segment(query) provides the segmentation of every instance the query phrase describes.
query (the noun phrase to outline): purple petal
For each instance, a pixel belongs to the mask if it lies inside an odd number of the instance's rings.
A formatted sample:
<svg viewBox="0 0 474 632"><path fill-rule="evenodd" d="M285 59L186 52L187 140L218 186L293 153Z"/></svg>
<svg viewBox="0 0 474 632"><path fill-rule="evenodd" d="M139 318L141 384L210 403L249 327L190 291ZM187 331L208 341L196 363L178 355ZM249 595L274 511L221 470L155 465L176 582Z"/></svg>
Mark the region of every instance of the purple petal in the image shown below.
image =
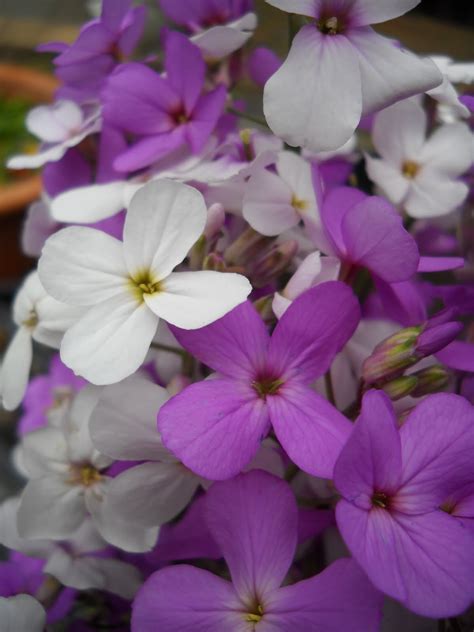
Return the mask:
<svg viewBox="0 0 474 632"><path fill-rule="evenodd" d="M411 610L419 614L435 618L457 615L467 608L472 598L472 584L474 580L474 542L472 534L461 522L440 511L417 516L409 516L377 508L368 513L343 500L336 507L336 516L339 528L346 543L356 560L360 564L376 587L403 603Z"/></svg>
<svg viewBox="0 0 474 632"><path fill-rule="evenodd" d="M419 255L416 243L412 236L404 229L402 219L391 204L379 197L370 197L350 209L342 219L341 230L348 259L354 263L364 266L383 280L390 283L405 281L409 279L417 272L419 261Z"/></svg>
<svg viewBox="0 0 474 632"><path fill-rule="evenodd" d="M193 384L162 406L158 415L158 426L164 445L195 473L211 480L222 480L236 475L252 460L269 428L268 411L263 400L257 398L256 394L250 386L229 380L219 379L213 379Z"/></svg>
<svg viewBox="0 0 474 632"><path fill-rule="evenodd" d="M168 80L175 91L180 97L187 113L191 113L195 106L204 84L205 70L205 64L200 51L198 47L191 43L187 37L178 32L170 31L166 39L166 59L165 66Z"/></svg>
<svg viewBox="0 0 474 632"><path fill-rule="evenodd" d="M131 172L141 169L150 165L182 146L185 142L182 128L178 128L168 133L160 134L146 138L137 142L122 153L116 158L113 164L114 169L120 172Z"/></svg>
<svg viewBox="0 0 474 632"><path fill-rule="evenodd" d="M390 493L396 491L400 483L402 462L401 455L400 439L393 407L389 399L383 392L372 390L365 394L363 401L361 414L356 423L352 433L343 449L335 467L334 476L334 481L339 492L348 500L363 509L369 510L372 506L371 499L374 491Z"/></svg>
<svg viewBox="0 0 474 632"><path fill-rule="evenodd" d="M221 632L225 629L239 631L239 626L244 620L244 614L237 611L243 607L230 583L206 571L187 565L180 565L166 568L155 573L147 580L137 595L133 604L131 627L132 632L177 632Z"/></svg>
<svg viewBox="0 0 474 632"><path fill-rule="evenodd" d="M273 427L278 439L292 461L305 471L313 475L328 478L332 478L335 463L351 431L352 425L340 412L322 397L307 387L296 382L284 384L278 396L267 396L267 402Z"/></svg>
<svg viewBox="0 0 474 632"><path fill-rule="evenodd" d="M325 199L321 209L321 214L325 229L337 252L342 254L346 254L346 247L342 231L342 222L344 217L354 206L367 199L367 195L358 189L351 187L342 187L332 190Z"/></svg>
<svg viewBox="0 0 474 632"><path fill-rule="evenodd" d="M460 257L440 257L422 256L419 261L418 270L419 273L425 273L452 270L463 268L465 264L465 260Z"/></svg>
<svg viewBox="0 0 474 632"><path fill-rule="evenodd" d="M417 513L431 510L439 506L450 493L474 479L474 462L472 456L474 452L474 408L464 398L452 394L440 393L426 398L415 408L401 428L400 433L402 451L403 471L402 488L397 495L397 506L406 512Z"/></svg>
<svg viewBox="0 0 474 632"><path fill-rule="evenodd" d="M264 323L250 301L246 301L234 309L222 318L203 328L196 330L186 330L170 327L173 333L180 344L200 361L223 375L245 380L251 378L265 367L268 346L270 338Z"/></svg>
<svg viewBox="0 0 474 632"><path fill-rule="evenodd" d="M269 78L280 68L282 61L272 50L264 47L258 47L252 51L247 60L247 67L250 77L258 86L263 87Z"/></svg>
<svg viewBox="0 0 474 632"><path fill-rule="evenodd" d="M268 364L276 373L308 383L325 373L331 364L336 354L343 348L354 332L360 320L360 309L358 301L350 288L341 282L327 282L309 289L294 300L282 317L276 327L270 342Z"/></svg>
<svg viewBox="0 0 474 632"><path fill-rule="evenodd" d="M206 508L206 518L212 534L219 545L230 570L233 584L242 601L252 603L257 596L264 601L265 597L281 585L292 563L296 548L298 515L296 501L288 484L280 479L261 470L255 470L228 481L215 483L207 493Z"/></svg>
<svg viewBox="0 0 474 632"><path fill-rule="evenodd" d="M463 341L453 341L445 348L436 354L437 359L450 368L461 371L470 372L474 372L474 345Z"/></svg>
<svg viewBox="0 0 474 632"><path fill-rule="evenodd" d="M118 47L122 54L128 57L131 55L143 33L147 16L147 8L143 6L139 6L134 8L133 8L129 15L130 17L130 23L122 32L117 43Z"/></svg>
<svg viewBox="0 0 474 632"><path fill-rule="evenodd" d="M399 323L405 327L410 326L417 325L427 319L427 312L425 302L418 285L413 280L390 284L386 283L380 279L375 278L375 283L386 315L389 319Z"/></svg>
<svg viewBox="0 0 474 632"><path fill-rule="evenodd" d="M274 593L265 608L263 623L272 624L272 627L263 625L262 631L282 630L296 632L304 632L312 630L319 630L326 632L337 632L348 629L352 632L378 632L381 619L382 597L374 588L366 576L356 563L348 559L341 559L332 564L321 573L311 578L283 588Z"/></svg>
<svg viewBox="0 0 474 632"><path fill-rule="evenodd" d="M115 32L119 30L122 22L130 8L131 0L103 0L101 16L101 21L110 31Z"/></svg>
<svg viewBox="0 0 474 632"><path fill-rule="evenodd" d="M202 0L181 0L177 3L176 0L159 0L160 7L163 12L169 19L180 25L186 26L190 23L199 24L201 20L204 16L207 3L203 3Z"/></svg>
<svg viewBox="0 0 474 632"><path fill-rule="evenodd" d="M69 189L85 185L90 183L92 178L92 171L90 163L86 160L78 149L72 147L64 156L61 160L56 162L47 164L43 170L42 176L44 187L49 196L54 197L63 192Z"/></svg>
<svg viewBox="0 0 474 632"><path fill-rule="evenodd" d="M107 54L108 49L113 45L113 35L101 24L96 22L88 25L82 30L74 44L69 47L54 60L55 65L60 66L67 66L93 60L95 63L95 59L98 55Z"/></svg>
<svg viewBox="0 0 474 632"><path fill-rule="evenodd" d="M220 86L213 91L200 97L192 114L192 119L186 126L186 134L187 140L192 149L195 153L199 153L203 148L217 124L219 118L222 113L227 94L226 89L222 86Z"/></svg>

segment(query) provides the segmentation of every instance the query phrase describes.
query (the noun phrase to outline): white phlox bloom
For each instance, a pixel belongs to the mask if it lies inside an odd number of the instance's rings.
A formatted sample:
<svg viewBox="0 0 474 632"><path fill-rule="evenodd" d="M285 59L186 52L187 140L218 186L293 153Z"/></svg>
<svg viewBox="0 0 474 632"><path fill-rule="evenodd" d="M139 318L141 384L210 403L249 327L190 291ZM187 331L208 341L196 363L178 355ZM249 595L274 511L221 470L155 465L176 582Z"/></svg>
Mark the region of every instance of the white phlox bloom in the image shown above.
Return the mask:
<svg viewBox="0 0 474 632"><path fill-rule="evenodd" d="M328 281L338 280L341 263L337 258L330 256L322 257L320 252L316 251L306 256L281 293L276 291L272 304L272 309L279 320L291 304L300 294L312 287Z"/></svg>
<svg viewBox="0 0 474 632"><path fill-rule="evenodd" d="M102 391L99 401L91 417L90 428L92 440L97 449L115 459L126 461L146 461L123 472L112 480L108 492L108 502L113 513L134 527L147 528L163 524L173 519L188 505L202 481L171 454L163 445L156 426L157 411L170 398L166 390L143 377L135 375L118 384L106 387Z"/></svg>
<svg viewBox="0 0 474 632"><path fill-rule="evenodd" d="M46 239L60 228L59 223L53 219L51 212L51 200L44 191L41 198L29 206L26 218L23 227L21 242L23 252L30 257L39 258Z"/></svg>
<svg viewBox="0 0 474 632"><path fill-rule="evenodd" d="M312 169L311 164L303 158L290 151L281 151L276 157L276 174L264 168L253 173L246 186L243 203L243 216L252 227L261 234L271 236L279 235L294 226L303 221L306 229L310 235L315 231L319 233L320 223L318 205L313 184Z"/></svg>
<svg viewBox="0 0 474 632"><path fill-rule="evenodd" d="M434 88L442 82L442 75L430 59L422 59L401 49L391 40L376 33L371 26L399 16L414 8L421 0L352 0L346 3L335 0L267 0L268 3L284 11L310 17L311 21L300 30L293 41L288 57L279 69L266 83L264 93L264 113L272 131L290 145L304 147L314 152L331 151L344 145L354 133L363 115L373 113L398 101Z"/></svg>
<svg viewBox="0 0 474 632"><path fill-rule="evenodd" d="M472 135L467 125L463 123L443 124L427 139L427 116L421 105L415 100L406 100L382 111L375 118L373 130L373 143L380 158L365 157L368 174L390 201L404 209L410 216L418 219L438 217L449 213L461 205L468 195L468 186L458 179L471 167L473 160Z"/></svg>
<svg viewBox="0 0 474 632"><path fill-rule="evenodd" d="M21 594L8 598L0 597L0 630L3 632L44 632L46 621L46 613L42 605L36 599L29 595L25 594Z"/></svg>
<svg viewBox="0 0 474 632"><path fill-rule="evenodd" d="M30 477L22 494L17 517L18 534L23 538L62 540L67 539L75 533L89 516L102 537L111 544L128 551L137 552L149 550L155 545L158 529L143 530L124 523L108 508L107 495L111 480L105 471L113 462L111 458L97 451L91 441L89 430L90 415L97 402L100 390L93 387L87 387L76 396L69 414L61 428L47 427L27 434L21 443L22 461Z"/></svg>
<svg viewBox="0 0 474 632"><path fill-rule="evenodd" d="M454 85L459 83L468 84L474 83L474 63L456 63L451 58L444 56L432 56L431 58L443 75L443 83L436 88L427 92L427 94L439 103L438 110L438 116L442 122L448 122L452 123L461 118L469 118L470 114L469 109L459 101L459 95Z"/></svg>
<svg viewBox="0 0 474 632"><path fill-rule="evenodd" d="M18 328L11 341L5 353L0 371L0 396L3 407L8 410L13 410L20 404L25 392L31 367L33 351L33 340L53 348L59 348L63 333L82 315L82 310L59 302L47 294L42 285L36 272L32 272L25 280L16 297L13 306L13 319Z"/></svg>
<svg viewBox="0 0 474 632"><path fill-rule="evenodd" d="M208 213L202 195L193 187L167 180L149 183L138 191L132 199L125 221L123 242L100 231L85 227L68 227L47 239L39 264L39 274L50 295L68 304L86 307L86 313L66 334L61 345L61 358L65 364L94 384L103 385L117 382L134 373L144 361L160 319L185 329L200 328L220 318L246 299L252 287L246 278L238 274L209 271L172 272L184 259L205 228Z"/></svg>
<svg viewBox="0 0 474 632"><path fill-rule="evenodd" d="M217 25L204 30L197 33L190 38L193 43L199 47L206 59L211 59L216 60L227 56L243 47L252 36L257 27L258 21L255 13L250 12L237 19L222 25Z"/></svg>
<svg viewBox="0 0 474 632"><path fill-rule="evenodd" d="M7 161L7 167L11 169L36 169L48 163L60 160L70 148L80 144L87 136L99 132L101 128L101 116L99 107L93 107L90 113L86 115L80 107L72 101L60 100L53 104L46 106L40 106L30 111L26 119L26 126L29 132L34 135L42 141L42 147L39 153L14 156Z"/></svg>
<svg viewBox="0 0 474 632"><path fill-rule="evenodd" d="M93 589L106 590L127 599L133 598L141 583L140 573L134 566L112 557L97 556L97 552L103 552L110 547L99 534L92 521L88 519L65 541L30 539L20 537L17 528L17 515L20 499L14 496L0 505L0 543L9 549L20 552L31 557L36 557L45 560L44 573L53 576L64 586L81 590Z"/></svg>

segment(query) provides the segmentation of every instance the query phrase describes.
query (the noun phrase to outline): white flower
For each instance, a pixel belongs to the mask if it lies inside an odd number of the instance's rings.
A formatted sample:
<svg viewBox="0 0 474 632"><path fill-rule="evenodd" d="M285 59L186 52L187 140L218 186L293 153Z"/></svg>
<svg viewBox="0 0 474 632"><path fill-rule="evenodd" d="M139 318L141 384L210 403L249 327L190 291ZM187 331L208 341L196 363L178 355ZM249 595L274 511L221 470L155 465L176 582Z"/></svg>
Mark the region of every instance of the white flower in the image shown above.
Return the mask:
<svg viewBox="0 0 474 632"><path fill-rule="evenodd" d="M21 460L30 478L22 494L18 514L18 532L21 537L59 540L66 539L74 534L89 516L102 537L108 542L125 550L138 552L151 549L156 541L158 529L143 530L124 523L109 509L106 500L111 479L104 471L114 460L97 451L91 441L89 433L89 421L91 413L97 402L100 390L93 387L87 387L76 396L70 411L61 428L47 427L30 433L23 438Z"/></svg>
<svg viewBox="0 0 474 632"><path fill-rule="evenodd" d="M15 299L13 306L13 319L18 328L5 354L0 372L0 393L3 407L8 410L13 410L21 403L28 381L33 352L33 339L41 343L54 348L58 348L64 331L75 322L83 310L60 303L46 293L40 281L37 273L33 272L26 278Z"/></svg>
<svg viewBox="0 0 474 632"><path fill-rule="evenodd" d="M462 204L468 193L468 186L458 179L471 167L473 161L472 136L468 126L462 123L445 124L439 127L428 139L426 138L427 116L423 108L414 100L406 100L388 108L376 115L373 131L373 142L380 158L366 157L368 175L378 186L391 202L400 206L413 218L432 218L448 214Z"/></svg>
<svg viewBox="0 0 474 632"><path fill-rule="evenodd" d="M217 25L198 33L190 38L192 42L200 48L205 58L212 59L219 59L225 57L238 50L250 39L257 26L257 17L255 13L250 12L235 20L223 25Z"/></svg>
<svg viewBox="0 0 474 632"><path fill-rule="evenodd" d="M443 83L436 88L427 92L427 94L439 103L438 110L438 117L441 122L451 123L455 122L461 118L469 118L470 114L469 110L464 104L459 101L459 96L453 84L459 83L468 84L474 83L474 63L456 63L451 58L444 56L431 56L432 60L443 74Z"/></svg>
<svg viewBox="0 0 474 632"><path fill-rule="evenodd" d="M26 126L29 132L38 137L44 143L40 153L14 156L7 161L7 167L11 169L33 169L38 168L49 162L59 161L70 148L79 144L88 136L101 130L100 110L94 107L89 115L85 116L81 108L74 101L61 100L50 106L40 106L30 111L26 119Z"/></svg>
<svg viewBox="0 0 474 632"><path fill-rule="evenodd" d="M160 525L173 519L186 507L201 483L201 479L190 471L163 446L156 424L157 412L169 397L166 390L137 375L129 378L120 383L103 389L98 404L91 417L90 430L93 443L103 453L115 459L128 461L146 461L125 471L112 480L108 492L108 501L111 511L121 519L133 525L145 528Z"/></svg>
<svg viewBox="0 0 474 632"><path fill-rule="evenodd" d="M0 630L3 632L43 632L46 622L46 613L42 605L35 599L31 596L26 594L21 594L8 598L0 597Z"/></svg>
<svg viewBox="0 0 474 632"><path fill-rule="evenodd" d="M263 168L255 172L250 178L245 190L243 208L243 216L252 227L263 235L276 236L295 226L302 220L310 234L315 230L319 232L319 215L317 202L313 184L311 164L303 158L290 151L281 151L276 157L276 174Z"/></svg>
<svg viewBox="0 0 474 632"><path fill-rule="evenodd" d="M202 194L187 185L165 180L150 183L139 190L133 198L126 217L123 243L95 229L83 227L69 227L53 235L46 243L39 264L39 273L43 283L52 296L67 303L88 308L84 317L66 333L61 346L61 356L65 364L94 384L110 384L121 380L136 371L144 360L156 331L159 318L184 329L200 328L213 322L244 301L252 289L248 281L242 275L209 271L173 272L203 232L207 217L207 211Z"/></svg>

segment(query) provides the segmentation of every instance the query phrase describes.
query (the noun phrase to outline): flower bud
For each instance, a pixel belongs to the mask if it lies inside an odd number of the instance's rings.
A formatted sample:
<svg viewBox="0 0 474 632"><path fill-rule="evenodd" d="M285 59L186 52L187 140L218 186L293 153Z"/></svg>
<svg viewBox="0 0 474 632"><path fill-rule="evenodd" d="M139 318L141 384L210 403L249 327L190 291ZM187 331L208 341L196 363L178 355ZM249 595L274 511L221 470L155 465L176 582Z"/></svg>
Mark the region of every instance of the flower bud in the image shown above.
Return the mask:
<svg viewBox="0 0 474 632"><path fill-rule="evenodd" d="M415 354L415 348L416 338L408 338L402 343L390 345L386 344L386 341L377 347L372 355L363 362L362 375L365 384L374 384L387 381L400 375L408 368L412 366L418 362L420 358Z"/></svg>
<svg viewBox="0 0 474 632"><path fill-rule="evenodd" d="M395 401L411 394L416 387L417 387L418 381L417 377L411 375L409 376L402 376L384 384L382 388L385 393L393 400Z"/></svg>
<svg viewBox="0 0 474 632"><path fill-rule="evenodd" d="M225 262L229 265L236 265L245 267L247 263L255 260L263 250L273 243L274 238L267 237L260 234L250 227L249 227L225 251L224 256Z"/></svg>
<svg viewBox="0 0 474 632"><path fill-rule="evenodd" d="M252 280L254 287L262 287L279 276L285 271L292 261L298 250L298 243L294 240L290 240L280 244L276 244L263 255L255 264L251 269Z"/></svg>
<svg viewBox="0 0 474 632"><path fill-rule="evenodd" d="M426 357L440 351L455 339L463 328L462 323L456 322L447 322L433 327L429 327L420 334L416 347L417 351L422 357Z"/></svg>
<svg viewBox="0 0 474 632"><path fill-rule="evenodd" d="M417 384L411 394L414 397L420 397L443 390L449 383L450 375L446 368L440 365L434 365L414 373L413 376L417 378Z"/></svg>

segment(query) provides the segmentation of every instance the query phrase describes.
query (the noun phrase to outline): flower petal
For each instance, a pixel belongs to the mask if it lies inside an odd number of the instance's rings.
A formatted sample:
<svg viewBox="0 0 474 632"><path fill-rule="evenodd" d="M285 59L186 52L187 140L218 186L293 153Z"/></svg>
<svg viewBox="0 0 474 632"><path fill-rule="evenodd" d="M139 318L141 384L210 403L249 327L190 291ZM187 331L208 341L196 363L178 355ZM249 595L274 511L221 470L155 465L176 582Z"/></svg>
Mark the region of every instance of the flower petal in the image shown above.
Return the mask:
<svg viewBox="0 0 474 632"><path fill-rule="evenodd" d="M243 608L230 583L204 570L187 565L170 566L155 573L147 580L136 597L133 605L131 627L132 632L170 632L221 632L226 629L235 632L249 632L244 611L238 612L239 608Z"/></svg>
<svg viewBox="0 0 474 632"><path fill-rule="evenodd" d="M283 386L279 395L267 397L267 403L270 415L270 419L278 439L292 461L307 473L324 478L332 478L334 466L341 451L351 432L351 424L340 412L322 397L308 388L297 383L293 384L291 382Z"/></svg>
<svg viewBox="0 0 474 632"><path fill-rule="evenodd" d="M247 278L240 274L209 271L189 271L170 274L162 283L162 290L156 293L144 296L147 306L158 316L162 318L167 322L183 329L198 329L210 324L217 320L245 301L252 288Z"/></svg>
<svg viewBox="0 0 474 632"><path fill-rule="evenodd" d="M165 67L167 79L172 87L179 96L182 101L188 115L193 109L203 88L206 69L202 55L198 47L193 44L184 34L175 31L171 31L166 35L165 50Z"/></svg>
<svg viewBox="0 0 474 632"><path fill-rule="evenodd" d="M51 203L51 215L57 222L80 223L94 223L117 214L124 206L124 189L128 186L124 180L105 184L99 184L71 189L57 196Z"/></svg>
<svg viewBox="0 0 474 632"><path fill-rule="evenodd" d="M21 403L27 387L33 354L33 349L31 332L29 328L25 326L20 326L13 337L3 358L3 362L0 371L0 386L1 404L5 409L10 411L16 409Z"/></svg>
<svg viewBox="0 0 474 632"><path fill-rule="evenodd" d="M262 319L250 301L245 301L220 319L204 328L197 330L185 330L172 327L172 331L179 343L188 351L199 360L216 371L226 376L245 379L249 379L265 366L267 351L270 339L267 329Z"/></svg>
<svg viewBox="0 0 474 632"><path fill-rule="evenodd" d="M472 136L468 126L462 123L445 124L438 128L428 140L420 152L419 159L422 164L429 164L431 168L438 170L444 174L454 178L461 176L472 166L474 159L472 143Z"/></svg>
<svg viewBox="0 0 474 632"><path fill-rule="evenodd" d="M283 581L292 563L296 548L298 515L296 501L288 484L280 479L260 470L255 470L228 481L215 483L207 493L205 504L206 518L213 536L218 544L229 567L235 589L244 603L251 603L257 596L264 601Z"/></svg>
<svg viewBox="0 0 474 632"><path fill-rule="evenodd" d="M8 598L0 597L0 619L6 632L12 632L24 630L28 630L28 632L43 632L46 622L46 613L42 605L30 595L26 594L19 594Z"/></svg>
<svg viewBox="0 0 474 632"><path fill-rule="evenodd" d="M398 17L410 11L418 5L421 0L396 0L396 3L392 0L355 0L351 15L351 21L358 26L362 26L384 22Z"/></svg>
<svg viewBox="0 0 474 632"><path fill-rule="evenodd" d="M84 227L68 227L52 235L46 242L38 266L39 276L47 292L58 301L74 305L95 305L99 302L116 296L124 291L127 275L121 242L100 230Z"/></svg>
<svg viewBox="0 0 474 632"><path fill-rule="evenodd" d="M160 281L166 278L178 264L182 262L191 248L203 232L207 216L207 210L202 194L192 187L169 180L161 180L148 183L133 195L126 217L124 231L124 254L128 270L132 277L148 271L153 281Z"/></svg>
<svg viewBox="0 0 474 632"><path fill-rule="evenodd" d="M269 430L268 412L264 402L256 397L256 393L249 387L230 380L214 379L192 384L164 405L158 413L158 428L161 432L163 443L188 467L197 474L211 480L222 480L236 475L250 462L257 452L261 441Z"/></svg>
<svg viewBox="0 0 474 632"><path fill-rule="evenodd" d="M316 152L333 150L343 145L352 135L360 120L362 109L362 102L359 63L353 47L345 36L326 37L312 26L305 26L299 32L293 41L289 55L281 67L266 83L264 94L264 110L267 121L273 132L292 146L301 146Z"/></svg>
<svg viewBox="0 0 474 632"><path fill-rule="evenodd" d="M464 182L454 180L429 167L425 167L413 181L411 188L404 204L404 208L409 215L417 219L431 218L446 215L460 206L468 196L469 188Z"/></svg>
<svg viewBox="0 0 474 632"><path fill-rule="evenodd" d="M157 327L158 319L148 308L145 303L137 304L135 297L126 293L118 295L100 303L88 311L64 336L61 346L61 358L66 365L93 384L102 385L117 382L134 373L144 361Z"/></svg>
<svg viewBox="0 0 474 632"><path fill-rule="evenodd" d="M266 0L267 3L279 9L290 13L302 15L310 17L316 17L321 6L321 0Z"/></svg>

